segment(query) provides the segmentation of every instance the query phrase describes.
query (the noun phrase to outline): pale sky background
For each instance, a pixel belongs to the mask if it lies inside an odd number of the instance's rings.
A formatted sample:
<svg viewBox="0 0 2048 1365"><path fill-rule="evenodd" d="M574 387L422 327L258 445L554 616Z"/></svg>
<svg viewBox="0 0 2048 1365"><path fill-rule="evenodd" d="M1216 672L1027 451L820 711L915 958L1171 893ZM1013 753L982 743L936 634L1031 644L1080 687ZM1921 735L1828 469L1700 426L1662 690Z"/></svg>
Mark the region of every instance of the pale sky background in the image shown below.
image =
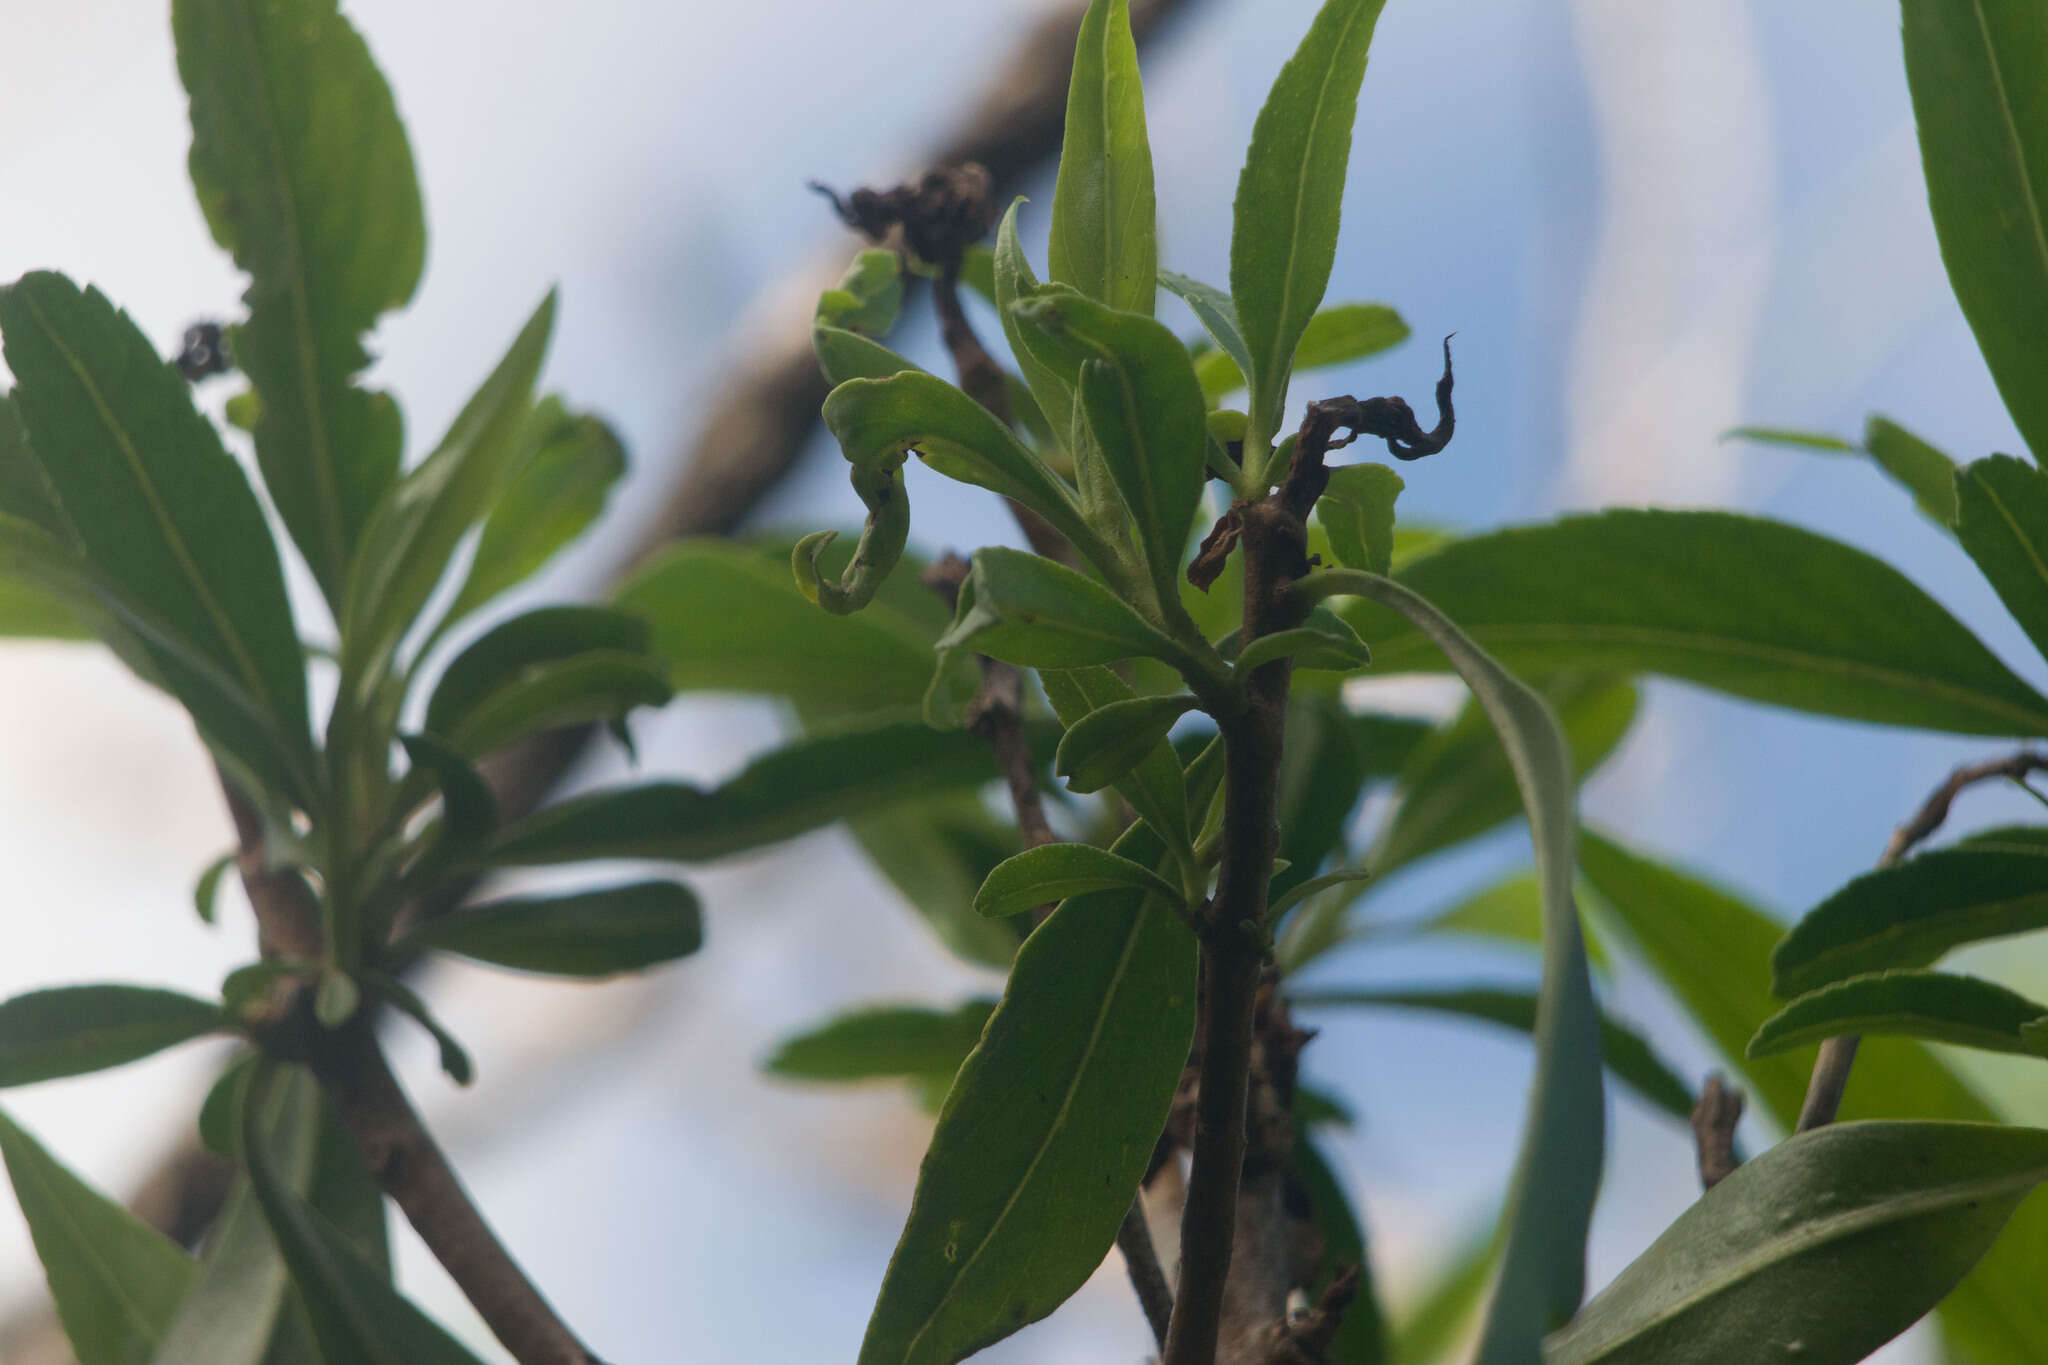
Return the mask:
<svg viewBox="0 0 2048 1365"><path fill-rule="evenodd" d="M1650 6L1630 0L1394 0L1381 21L1363 98L1331 300L1384 299L1425 338L1457 330L1460 434L1447 455L1408 469L1402 514L1477 527L1608 503L1745 506L1821 529L1893 559L2038 685L2045 670L1964 557L1864 466L1716 441L1744 421L1856 432L1875 407L1960 457L2020 448L1943 279L1921 184L1892 8L1850 0ZM1037 9L1038 0L631 4L367 0L347 5L395 86L424 182L431 246L419 301L378 336L379 378L405 401L411 454L429 444L550 282L564 294L547 381L622 429L639 468L607 532L620 545L720 376L723 350L784 274L836 239L806 178L846 185L900 177ZM928 1125L896 1090L802 1090L756 1074L775 1038L859 1002L955 999L995 983L950 961L833 832L690 877L708 900L708 948L680 967L600 989L447 968L426 991L475 1054L482 1079L467 1093L444 1084L420 1038L396 1030L408 1078L494 1223L564 1314L607 1359L729 1361L850 1359L903 1216ZM212 990L253 944L238 890L213 930L192 917L188 888L229 837L201 750L175 710L93 649L29 645L0 648L0 858L10 892L0 991L103 978ZM0 280L47 265L101 285L169 351L189 320L233 313L241 283L209 240L183 179L188 127L157 0L0 0ZM1632 741L1586 793L1591 817L1794 914L1859 870L1949 766L1997 746L1788 715L1658 684ZM1325 1019L1307 1069L1359 1105L1365 1122L1337 1148L1362 1197L1386 1290L1397 1303L1504 1184L1519 1122L1527 1045L1486 1029L1381 1014ZM1144 58L1166 265L1223 282L1233 181L1259 100L1315 9L1308 0L1205 0ZM214 1054L189 1048L106 1076L10 1092L5 1107L96 1181L124 1191L198 1103ZM1617 1096L1592 1271L1603 1282L1695 1195L1688 1134ZM762 703L690 699L636 722L647 770L714 781L775 740L778 717ZM1058 1314L982 1357L1003 1362L1137 1362L1149 1338L1114 1266ZM1527 858L1519 829L1405 877L1379 904L1417 914ZM918 542L964 549L1011 533L983 494L914 482ZM858 519L840 461L822 449L772 501L763 523L808 528ZM1323 981L1527 975L1499 957L1385 952L1332 959ZM1642 981L1624 977L1612 999L1696 1079L1707 1054ZM1428 393L1437 362L1425 344L1333 377L1330 391ZM0 1199L0 1308L41 1291L19 1215ZM476 1325L406 1233L401 1268L408 1287L474 1340ZM522 602L592 591L603 545L560 566ZM1996 793L1966 799L1959 823L2030 817L2027 803ZM1027 243L1041 261L1046 184L1026 211ZM1883 1359L1925 1360L1911 1339Z"/></svg>

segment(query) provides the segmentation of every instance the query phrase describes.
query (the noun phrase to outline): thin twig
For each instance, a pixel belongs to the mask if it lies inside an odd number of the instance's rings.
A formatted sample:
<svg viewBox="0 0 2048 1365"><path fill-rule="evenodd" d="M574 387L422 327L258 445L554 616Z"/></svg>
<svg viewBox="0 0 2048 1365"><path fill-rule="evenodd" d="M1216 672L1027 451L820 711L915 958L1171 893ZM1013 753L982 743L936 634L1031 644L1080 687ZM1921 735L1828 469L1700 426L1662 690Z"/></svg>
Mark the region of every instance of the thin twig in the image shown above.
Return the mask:
<svg viewBox="0 0 2048 1365"><path fill-rule="evenodd" d="M1173 1305L1173 1295L1155 1250L1140 1194L1127 1210L1117 1235L1117 1245L1125 1261L1128 1275L1158 1347L1165 1348Z"/></svg>
<svg viewBox="0 0 2048 1365"><path fill-rule="evenodd" d="M1880 870L1899 863L1913 848L1937 831L1946 819L1954 799L1965 789L1982 781L2004 778L2023 783L2030 774L2048 770L2048 756L2023 750L2004 758L1958 768L1932 792L1911 819L1896 827L1876 865ZM1833 1122L1838 1112L1861 1039L1854 1034L1828 1039L1821 1046L1794 1132L1803 1133Z"/></svg>
<svg viewBox="0 0 2048 1365"><path fill-rule="evenodd" d="M1690 1116L1695 1139L1699 1177L1704 1190L1711 1190L1736 1169L1739 1163L1734 1149L1734 1132L1743 1112L1746 1098L1740 1089L1729 1086L1721 1073L1715 1072L1709 1075Z"/></svg>

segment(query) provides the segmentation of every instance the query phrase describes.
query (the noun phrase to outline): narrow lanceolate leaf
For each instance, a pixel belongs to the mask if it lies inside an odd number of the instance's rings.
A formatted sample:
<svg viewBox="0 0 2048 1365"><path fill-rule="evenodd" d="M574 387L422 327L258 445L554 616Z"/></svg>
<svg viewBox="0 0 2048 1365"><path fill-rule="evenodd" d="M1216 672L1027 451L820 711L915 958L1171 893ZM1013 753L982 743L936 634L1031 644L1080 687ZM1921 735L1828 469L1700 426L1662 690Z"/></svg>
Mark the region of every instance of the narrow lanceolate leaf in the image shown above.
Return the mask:
<svg viewBox="0 0 2048 1365"><path fill-rule="evenodd" d="M1118 309L1150 314L1154 304L1156 255L1154 187L1141 84L1127 0L1091 0L1078 32L1053 204L1049 260L1050 277Z"/></svg>
<svg viewBox="0 0 2048 1365"><path fill-rule="evenodd" d="M218 1004L172 991L124 985L99 985L52 988L18 995L0 1004L0 1086L11 1086L101 1070L145 1057L171 1046L226 1027Z"/></svg>
<svg viewBox="0 0 2048 1365"><path fill-rule="evenodd" d="M1373 868L1380 874L1475 837L1514 817L1521 809L1513 771L1482 710L1474 704L1418 748L1401 775L1401 799L1391 823L1370 854ZM1567 674L1548 680L1541 689L1563 725L1576 774L1590 774L1616 749L1629 730L1638 707L1638 690L1630 680L1604 674Z"/></svg>
<svg viewBox="0 0 2048 1365"><path fill-rule="evenodd" d="M1317 605L1306 617L1301 626L1260 636L1242 649L1234 661L1239 670L1253 670L1277 658L1291 658L1296 670L1349 672L1370 663L1370 649L1351 626L1322 603Z"/></svg>
<svg viewBox="0 0 2048 1365"><path fill-rule="evenodd" d="M122 1206L81 1181L26 1132L0 1114L0 1150L48 1282L51 1298L79 1365L130 1365L148 1358L165 1333L198 1273L193 1258Z"/></svg>
<svg viewBox="0 0 2048 1365"><path fill-rule="evenodd" d="M1789 1131L1800 1110L1815 1052L1810 1048L1751 1059L1743 1051L1758 1022L1774 1012L1768 958L1783 929L1780 921L1687 873L1656 863L1586 830L1580 839L1581 871L1599 892L1599 901L1627 930L1640 954L1738 1072L1756 1107ZM2037 1201L2020 1209L1991 1253L1939 1308L1945 1337L1963 1358L2029 1363L2048 1334L2048 1303L2039 1292L2039 1267L2048 1261L2048 1206ZM1843 1118L1922 1118L1994 1123L2001 1117L1918 1041L1873 1036L1864 1040L1842 1107Z"/></svg>
<svg viewBox="0 0 2048 1365"><path fill-rule="evenodd" d="M620 722L635 708L664 706L673 696L663 665L644 654L616 651L597 651L529 666L485 699L445 736L457 751L474 758L493 753L524 737L549 730L603 721Z"/></svg>
<svg viewBox="0 0 2048 1365"><path fill-rule="evenodd" d="M1136 697L1110 703L1088 713L1073 724L1062 739L1054 759L1054 773L1067 778L1069 788L1078 793L1096 792L1122 779L1166 741L1172 726L1198 703L1191 695L1171 695L1155 697Z"/></svg>
<svg viewBox="0 0 2048 1365"><path fill-rule="evenodd" d="M1163 903L1136 890L1111 890L1068 900L1032 935L1018 954L1004 997L948 1095L924 1162L907 1224L890 1264L859 1354L860 1365L948 1365L1046 1315L1078 1288L1105 1256L1152 1154L1194 1032L1195 939ZM1162 846L1140 825L1119 840L1118 854L1158 866Z"/></svg>
<svg viewBox="0 0 2048 1365"><path fill-rule="evenodd" d="M822 1025L784 1039L762 1067L770 1073L802 1080L837 1081L944 1076L949 1080L979 1041L996 1002L977 998L949 1011L910 1006L865 1008L843 1014Z"/></svg>
<svg viewBox="0 0 2048 1365"><path fill-rule="evenodd" d="M2032 465L2009 456L1996 455L1972 463L1956 474L1953 487L1959 511L1955 526L1957 538L2037 648L2048 655L2048 476Z"/></svg>
<svg viewBox="0 0 2048 1365"><path fill-rule="evenodd" d="M1486 987L1460 988L1398 991L1346 991L1328 990L1290 993L1290 1004L1306 1008L1339 1006L1347 1007L1416 1009L1454 1015L1528 1032L1534 1027L1538 1000L1533 992ZM1689 1120L1695 1099L1687 1085L1639 1033L1603 1016L1600 1027L1603 1060L1609 1071L1646 1101L1683 1122Z"/></svg>
<svg viewBox="0 0 2048 1365"><path fill-rule="evenodd" d="M359 554L351 567L341 612L343 684L350 689L337 706L363 706L402 639L430 598L463 536L489 511L515 466L532 407L531 394L552 330L556 298L551 292L533 313L495 370L472 396L434 452L389 488L362 533Z"/></svg>
<svg viewBox="0 0 2048 1365"><path fill-rule="evenodd" d="M951 629L936 642L939 649L964 648L1026 667L1066 669L1108 664L1142 655L1177 662L1183 657L1180 648L1101 584L1049 559L1002 547L989 547L975 553Z"/></svg>
<svg viewBox="0 0 2048 1365"><path fill-rule="evenodd" d="M492 865L540 865L600 858L654 858L689 862L718 858L788 838L852 814L874 813L892 802L978 786L1001 775L985 745L969 733L934 731L917 721L890 720L860 729L801 739L756 760L725 784L710 790L679 783L660 783L598 792L552 805L503 830L484 856Z"/></svg>
<svg viewBox="0 0 2048 1365"><path fill-rule="evenodd" d="M1748 1048L1750 1055L1763 1055L1841 1035L1889 1034L1916 1037L1995 1051L2043 1055L2039 1042L2026 1036L2026 1027L2048 1018L2048 1007L1993 983L1971 977L1904 968L1850 978L1800 997L1760 1025Z"/></svg>
<svg viewBox="0 0 2048 1365"><path fill-rule="evenodd" d="M172 12L180 76L191 98L191 177L214 237L249 275L248 318L233 334L234 357L262 399L256 433L258 461L271 496L330 603L339 606L355 546L377 503L397 474L402 437L398 411L387 395L358 389L353 379L370 361L360 339L383 313L411 299L424 259L425 229L412 155L390 91L361 38L329 0L176 0Z"/></svg>
<svg viewBox="0 0 2048 1365"><path fill-rule="evenodd" d="M1522 1365L1542 1335L1569 1319L1583 1295L1585 1243L1601 1170L1604 1129L1599 1024L1573 892L1575 828L1573 762L1565 736L1548 703L1477 646L1438 606L1389 579L1348 569L1329 573L1342 591L1369 597L1415 624L1448 657L1500 735L1528 816L1543 894L1544 926L1542 977L1534 1033L1538 1057L1522 1145L1506 1207L1507 1241L1476 1358L1480 1365Z"/></svg>
<svg viewBox="0 0 2048 1365"><path fill-rule="evenodd" d="M1921 511L1944 528L1954 528L1958 518L1955 462L1947 455L1913 433L1883 417L1872 414L1866 425L1864 449L1888 475L1910 491Z"/></svg>
<svg viewBox="0 0 2048 1365"><path fill-rule="evenodd" d="M1544 1344L1544 1365L1686 1365L1733 1361L1853 1365L1934 1307L1981 1258L2019 1203L2048 1175L2048 1132L1983 1124L1850 1122L1796 1136L1743 1165L1690 1208L1564 1330Z"/></svg>
<svg viewBox="0 0 2048 1365"><path fill-rule="evenodd" d="M1181 762L1161 732L1156 742L1111 783L1137 814L1176 851L1191 854L1188 801ZM1087 724L1089 717L1137 699L1132 687L1111 668L1099 666L1083 669L1042 671L1041 681L1060 721L1071 730Z"/></svg>
<svg viewBox="0 0 2048 1365"><path fill-rule="evenodd" d="M1294 1172L1309 1196L1315 1228L1322 1234L1323 1249L1305 1287L1315 1303L1341 1266L1357 1266L1362 1274L1358 1294L1344 1310L1340 1326L1323 1357L1328 1365L1387 1365L1389 1348L1386 1324L1377 1293L1365 1233L1338 1172L1306 1133L1298 1134L1290 1159ZM1297 1120L1301 1115L1301 1091L1297 1090Z"/></svg>
<svg viewBox="0 0 2048 1365"><path fill-rule="evenodd" d="M671 683L679 690L766 693L788 698L810 715L858 713L892 707L917 707L933 672L932 646L951 618L938 596L918 584L915 563L887 581L865 610L850 616L822 616L791 584L789 543L759 548L704 538L681 542L654 559L622 588L616 605L652 623L652 650L669 665Z"/></svg>
<svg viewBox="0 0 2048 1365"><path fill-rule="evenodd" d="M975 910L984 915L999 918L1095 892L1129 888L1156 895L1172 905L1183 899L1179 889L1151 869L1108 850L1080 843L1056 842L1023 851L993 869L975 896Z"/></svg>
<svg viewBox="0 0 2048 1365"><path fill-rule="evenodd" d="M552 396L537 405L527 438L529 450L487 516L466 578L443 621L460 619L502 592L531 576L591 525L603 511L609 492L627 468L624 450L616 434L597 417L569 412Z"/></svg>
<svg viewBox="0 0 2048 1365"><path fill-rule="evenodd" d="M1020 941L1014 925L983 918L972 911L973 896L991 870L1021 847L1015 825L996 818L974 790L965 789L892 804L875 813L850 815L846 825L875 871L884 877L948 950L965 961L1007 970Z"/></svg>
<svg viewBox="0 0 2048 1365"><path fill-rule="evenodd" d="M497 799L477 768L464 754L430 735L400 735L400 740L415 771L430 776L441 798L441 829L435 855L458 848L473 848L496 828L498 821Z"/></svg>
<svg viewBox="0 0 2048 1365"><path fill-rule="evenodd" d="M2048 927L2048 858L2036 853L1962 847L1935 850L1856 878L1805 915L1771 955L1773 987L1784 998L1848 977L1889 968L1927 966L1958 945Z"/></svg>
<svg viewBox="0 0 2048 1365"><path fill-rule="evenodd" d="M1385 575L1391 568L1396 499L1405 486L1403 478L1383 464L1368 463L1331 469L1329 486L1316 506L1317 517L1329 534L1333 550L1344 565Z"/></svg>
<svg viewBox="0 0 2048 1365"><path fill-rule="evenodd" d="M1932 212L1951 284L2014 422L2037 457L2048 458L2048 392L2039 381L2048 368L2048 148L2048 128L2040 114L2048 98L2048 14L2026 0L1974 0L1967 4L1909 0L1903 6L1905 56Z"/></svg>
<svg viewBox="0 0 2048 1365"><path fill-rule="evenodd" d="M1023 329L1011 310L1018 301L1033 297L1041 287L1023 251L1018 234L1019 207L1025 202L1021 197L1012 201L999 226L992 262L995 305L1009 349L1015 357L1026 384L1050 428L1063 444L1069 439L1075 399L1072 380L1038 359L1025 340Z"/></svg>
<svg viewBox="0 0 2048 1365"><path fill-rule="evenodd" d="M32 523L62 543L71 543L73 538L56 505L54 495L29 446L28 438L10 394L0 392L0 512ZM0 634L22 637L88 639L94 634L90 624L61 596L21 578L0 579Z"/></svg>
<svg viewBox="0 0 2048 1365"><path fill-rule="evenodd" d="M1210 285L1173 271L1160 270L1158 282L1183 299L1218 349L1214 355L1228 363L1226 375L1218 374L1215 386L1203 371L1202 357L1195 359L1205 395L1213 402L1243 384L1242 372L1251 364L1233 303L1227 293Z"/></svg>
<svg viewBox="0 0 2048 1365"><path fill-rule="evenodd" d="M301 801L310 799L311 750L303 660L270 528L246 478L194 406L185 380L156 356L146 336L96 290L81 291L63 276L36 272L0 293L0 329L5 331L5 358L18 380L14 395L41 469L90 565L251 698L273 725L282 756L245 741L182 682L186 674L156 648L152 656L204 729L262 777Z"/></svg>
<svg viewBox="0 0 2048 1365"><path fill-rule="evenodd" d="M449 663L435 687L425 716L426 729L440 736L452 736L464 728L499 695L539 668L588 655L645 654L652 633L645 618L614 608L565 606L537 609L506 620L477 638Z"/></svg>
<svg viewBox="0 0 2048 1365"><path fill-rule="evenodd" d="M696 896L677 882L649 881L559 896L514 898L471 906L428 921L395 945L394 952L446 951L495 965L552 975L600 977L665 963L694 952L702 943L701 911Z"/></svg>
<svg viewBox="0 0 2048 1365"><path fill-rule="evenodd" d="M1076 454L1077 461L1100 460L1124 507L1112 517L1091 504L1086 510L1107 539L1128 524L1134 526L1161 597L1177 594L1181 561L1206 472L1208 433L1205 401L1184 347L1168 328L1146 315L1119 311L1072 294L1051 294L1017 305L1018 320L1042 338L1041 351L1072 367L1076 394L1090 439Z"/></svg>
<svg viewBox="0 0 2048 1365"><path fill-rule="evenodd" d="M2048 701L2005 667L1952 615L1888 565L1858 550L1782 523L1721 512L1617 510L1459 540L1400 568L1400 581L1438 603L1482 645L1518 671L1545 674L1571 669L1655 672L1780 706L1854 719L1962 733L2017 735L2048 733ZM1441 657L1426 638L1382 608L1353 604L1339 608L1372 646L1378 672L1442 669Z"/></svg>
<svg viewBox="0 0 2048 1365"><path fill-rule="evenodd" d="M1294 373L1346 364L1382 352L1404 341L1411 333L1406 323L1394 309L1382 304L1352 303L1324 308L1312 316L1304 329L1293 360ZM1242 367L1244 359L1237 351L1226 349L1195 356L1196 369L1205 394L1213 402L1246 385ZM1209 333L1221 343L1214 327Z"/></svg>
<svg viewBox="0 0 2048 1365"><path fill-rule="evenodd" d="M1236 194L1231 255L1231 288L1250 357L1252 444L1267 442L1279 428L1296 346L1322 299L1333 263L1358 94L1382 0L1327 0L1298 49L1279 74L1258 117Z"/></svg>
<svg viewBox="0 0 2048 1365"><path fill-rule="evenodd" d="M260 1072L241 1105L245 1158L252 1185L306 1310L324 1357L370 1365L479 1365L475 1357L404 1298L389 1283L383 1271L363 1255L335 1225L292 1190L287 1175L264 1144L257 1119L272 1085L282 1078Z"/></svg>

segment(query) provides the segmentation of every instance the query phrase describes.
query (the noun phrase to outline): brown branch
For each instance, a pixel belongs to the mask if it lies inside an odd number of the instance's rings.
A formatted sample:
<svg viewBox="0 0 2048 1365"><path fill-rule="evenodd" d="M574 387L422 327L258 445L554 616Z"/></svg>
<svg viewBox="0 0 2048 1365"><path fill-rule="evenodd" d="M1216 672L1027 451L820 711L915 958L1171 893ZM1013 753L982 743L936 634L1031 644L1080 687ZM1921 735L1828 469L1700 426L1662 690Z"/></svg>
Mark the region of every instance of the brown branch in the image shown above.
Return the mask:
<svg viewBox="0 0 2048 1365"><path fill-rule="evenodd" d="M1117 1234L1117 1245L1125 1261L1128 1275L1154 1337L1155 1345L1165 1348L1173 1304L1173 1294L1158 1258L1146 1219L1141 1193L1127 1210Z"/></svg>
<svg viewBox="0 0 2048 1365"><path fill-rule="evenodd" d="M1969 786L2002 777L2021 784L2031 774L2048 770L2048 756L2023 750L2004 758L1956 768L1927 798L1913 816L1894 830L1876 865L1880 870L1894 865L1942 826L1956 797ZM1855 1034L1827 1039L1820 1048L1794 1132L1803 1133L1833 1123L1841 1104L1861 1038Z"/></svg>
<svg viewBox="0 0 2048 1365"><path fill-rule="evenodd" d="M1745 1098L1742 1090L1728 1086L1722 1074L1715 1071L1709 1075L1690 1116L1696 1144L1697 1166L1703 1190L1710 1190L1734 1171L1739 1163L1734 1148L1734 1131L1743 1113Z"/></svg>

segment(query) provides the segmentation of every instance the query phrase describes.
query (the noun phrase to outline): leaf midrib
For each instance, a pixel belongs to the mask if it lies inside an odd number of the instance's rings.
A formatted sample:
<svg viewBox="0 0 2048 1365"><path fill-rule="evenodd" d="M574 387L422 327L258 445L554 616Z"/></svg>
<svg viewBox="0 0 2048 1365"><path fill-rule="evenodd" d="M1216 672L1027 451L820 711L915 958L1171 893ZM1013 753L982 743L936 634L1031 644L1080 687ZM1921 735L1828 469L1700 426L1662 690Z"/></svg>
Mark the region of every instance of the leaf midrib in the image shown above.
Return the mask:
<svg viewBox="0 0 2048 1365"><path fill-rule="evenodd" d="M2025 146L2013 113L2004 75L1998 64L1997 49L1993 40L1982 0L1972 0L1972 10L1983 45L1995 103L2020 187L2037 256L2041 264L2044 280L2048 280L2048 229L2044 229L2040 205L2025 155Z"/></svg>

